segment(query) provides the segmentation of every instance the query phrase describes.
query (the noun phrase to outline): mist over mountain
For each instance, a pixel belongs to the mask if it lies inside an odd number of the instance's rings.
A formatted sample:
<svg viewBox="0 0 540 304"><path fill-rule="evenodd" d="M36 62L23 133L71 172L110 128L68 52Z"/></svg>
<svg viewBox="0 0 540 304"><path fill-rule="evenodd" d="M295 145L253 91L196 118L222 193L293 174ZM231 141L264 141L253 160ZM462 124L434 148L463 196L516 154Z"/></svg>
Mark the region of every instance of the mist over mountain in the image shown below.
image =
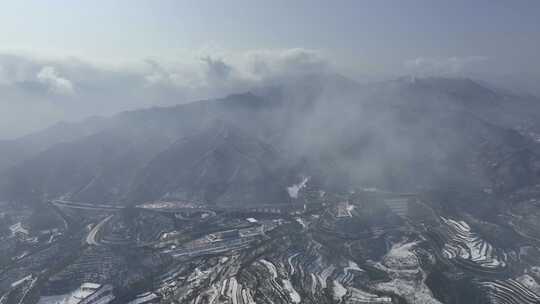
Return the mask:
<svg viewBox="0 0 540 304"><path fill-rule="evenodd" d="M2 93L0 119L0 139L12 139L41 130L52 124L63 121L74 122L80 121L89 116L110 116L119 112L156 106L170 106L202 99L213 99L240 92L253 88L287 82L287 78L293 78L312 73L325 73L334 69L330 64L330 59L324 56L318 51L301 48L271 50L261 49L241 52L235 52L224 58L224 54L208 51L191 51L180 58L169 59L146 57L142 60L103 62L95 62L77 57L51 57L28 54L21 52L4 52L0 49L0 89Z"/></svg>
<svg viewBox="0 0 540 304"><path fill-rule="evenodd" d="M286 189L302 176L310 176L312 180L336 190L345 190L357 187L374 187L399 191L459 187L487 189L503 194L535 184L540 176L539 144L533 136L540 133L540 102L537 98L524 97L493 89L469 79L453 78L404 78L392 81L361 85L340 76L315 74L282 84L214 100L200 101L178 106L143 109L122 113L108 118L90 119L82 122L54 126L44 131L15 140L1 142L0 149L13 152L4 154L2 195L5 199L35 202L62 197L85 203L106 202L123 205L167 198L197 201L208 204L229 205L285 203L289 200Z"/></svg>
<svg viewBox="0 0 540 304"><path fill-rule="evenodd" d="M31 1L0 2L0 304L540 304L540 40L540 1L447 1L420 0L353 1L287 0L179 1L159 0Z"/></svg>

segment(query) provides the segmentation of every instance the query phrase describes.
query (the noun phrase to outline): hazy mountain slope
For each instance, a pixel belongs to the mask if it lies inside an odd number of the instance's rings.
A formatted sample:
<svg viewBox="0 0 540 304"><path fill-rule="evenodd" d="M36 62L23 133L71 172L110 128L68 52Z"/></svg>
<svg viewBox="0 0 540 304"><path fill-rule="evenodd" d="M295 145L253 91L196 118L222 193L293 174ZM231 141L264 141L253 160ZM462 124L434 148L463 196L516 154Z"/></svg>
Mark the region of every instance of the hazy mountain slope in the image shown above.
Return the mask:
<svg viewBox="0 0 540 304"><path fill-rule="evenodd" d="M141 170L130 194L130 198L135 201L143 201L165 196L182 200L204 202L212 204L240 205L251 202L255 204L260 203L282 203L287 202L286 187L282 168L278 157L271 147L258 140L247 135L240 130L223 123L219 123L193 136L182 138L152 160L146 167Z"/></svg>
<svg viewBox="0 0 540 304"><path fill-rule="evenodd" d="M30 158L59 143L68 142L98 132L108 126L109 120L105 118L93 117L78 123L58 123L41 131L27 135L17 139L11 140L0 140L0 167L0 173L4 170L26 159Z"/></svg>
<svg viewBox="0 0 540 304"><path fill-rule="evenodd" d="M204 101L168 108L157 108L123 113L112 118L110 123L101 132L52 146L35 157L19 163L7 172L3 189L4 196L13 199L21 199L31 201L38 201L44 198L65 196L73 200L89 202L117 202L126 200L128 191L134 191L131 184L142 169L146 168L148 163L161 152L166 150L179 139L197 134L213 124L218 117L233 120L245 110L241 95L217 101L208 102ZM248 96L253 102L253 95ZM208 151L197 151L204 154ZM247 109L248 113L255 110Z"/></svg>
<svg viewBox="0 0 540 304"><path fill-rule="evenodd" d="M445 187L490 188L501 194L538 183L540 176L540 156L538 143L514 129L538 113L532 100L530 113L526 113L510 97L469 80L445 79L401 80L365 86L358 85L338 77L333 79L312 77L284 85L212 101L203 101L167 108L156 108L123 113L111 118L109 124L98 133L57 145L10 170L3 194L12 199L37 200L66 196L73 200L89 202L137 202L168 197L218 204L273 203L286 202L285 187L296 181L297 175L308 175L327 187L345 189L367 186L403 191Z"/></svg>
<svg viewBox="0 0 540 304"><path fill-rule="evenodd" d="M425 78L405 82L410 89L426 91L439 96L449 98L454 103L464 110L494 124L503 126L509 128L531 128L540 132L540 99L530 95L521 95L480 82L469 79L435 78Z"/></svg>

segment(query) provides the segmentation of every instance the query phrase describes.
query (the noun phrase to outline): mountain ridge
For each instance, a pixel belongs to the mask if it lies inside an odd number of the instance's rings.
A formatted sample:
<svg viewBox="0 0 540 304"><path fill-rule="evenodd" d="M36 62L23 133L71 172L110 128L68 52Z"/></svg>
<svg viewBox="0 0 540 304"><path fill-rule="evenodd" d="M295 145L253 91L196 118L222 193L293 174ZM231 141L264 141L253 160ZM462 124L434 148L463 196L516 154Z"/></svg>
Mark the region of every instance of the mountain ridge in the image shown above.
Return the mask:
<svg viewBox="0 0 540 304"><path fill-rule="evenodd" d="M319 182L334 187L354 188L365 185L405 190L447 186L454 183L473 186L479 189L488 188L504 193L534 184L539 180L538 144L518 130L519 124L534 119L534 111L512 110L512 102L505 100L504 96L469 79L430 79L390 82L375 85L358 85L338 79L325 88L323 80L302 82L284 86L169 107L152 108L125 112L104 120L95 133L82 135L70 141L52 143L50 148L21 162L5 172L2 192L8 200L39 201L62 196L85 202L115 202L123 204L170 197L170 193L183 188L187 198L214 204L255 204L259 201L290 201L284 194L287 186L295 182L295 176L308 175ZM190 173L195 175L224 166L223 172L214 171L215 181L211 184L195 183L183 174L197 158L191 155L211 155L206 165ZM220 141L221 164L207 142L218 130L224 127L238 143L245 141L251 143L237 151L225 140ZM269 146L274 153L254 167L239 156L256 154L260 146ZM236 166L252 174L230 185L229 179ZM159 181L163 172L169 172L170 179L165 179L151 187L144 177ZM191 153L182 143L181 138L188 138L196 149ZM269 174L257 169L270 166L281 172ZM272 195L253 184L266 184ZM172 171L173 163L181 164ZM246 191L240 185L250 185Z"/></svg>

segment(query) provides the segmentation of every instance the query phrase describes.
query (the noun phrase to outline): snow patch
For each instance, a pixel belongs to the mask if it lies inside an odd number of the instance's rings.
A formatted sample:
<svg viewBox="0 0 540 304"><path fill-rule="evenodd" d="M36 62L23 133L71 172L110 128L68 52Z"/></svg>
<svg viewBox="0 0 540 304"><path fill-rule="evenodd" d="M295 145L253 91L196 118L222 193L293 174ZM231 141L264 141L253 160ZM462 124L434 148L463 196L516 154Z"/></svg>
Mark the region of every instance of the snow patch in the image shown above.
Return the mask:
<svg viewBox="0 0 540 304"><path fill-rule="evenodd" d="M338 280L334 280L333 283L333 294L334 300L341 301L343 297L347 294L347 290Z"/></svg>
<svg viewBox="0 0 540 304"><path fill-rule="evenodd" d="M426 275L420 267L418 260L414 252L412 251L419 242L401 242L394 244L390 250L383 259L383 264L377 263L373 266L382 270L388 273L392 280L387 282L377 283L374 287L380 291L396 294L404 298L409 303L438 304L442 303L434 298L430 290L425 283Z"/></svg>
<svg viewBox="0 0 540 304"><path fill-rule="evenodd" d="M308 181L309 181L309 177L305 177L302 181L301 183L292 185L293 186L287 187L287 189L288 193L291 198L296 199L298 198L299 191L303 188L304 188Z"/></svg>
<svg viewBox="0 0 540 304"><path fill-rule="evenodd" d="M292 301L295 303L300 303L301 299L300 295L298 293L294 288L291 283L290 280L286 279L284 279L282 280L283 284L283 287L288 291Z"/></svg>
<svg viewBox="0 0 540 304"><path fill-rule="evenodd" d="M297 221L295 222L297 222L301 225L303 229L306 229L307 228L307 224L306 223L302 218L298 217L294 219Z"/></svg>
<svg viewBox="0 0 540 304"><path fill-rule="evenodd" d="M262 260L258 260L264 265L265 265L267 269L271 272L273 279L276 279L278 277L277 270L273 263L270 262L264 259L260 259Z"/></svg>

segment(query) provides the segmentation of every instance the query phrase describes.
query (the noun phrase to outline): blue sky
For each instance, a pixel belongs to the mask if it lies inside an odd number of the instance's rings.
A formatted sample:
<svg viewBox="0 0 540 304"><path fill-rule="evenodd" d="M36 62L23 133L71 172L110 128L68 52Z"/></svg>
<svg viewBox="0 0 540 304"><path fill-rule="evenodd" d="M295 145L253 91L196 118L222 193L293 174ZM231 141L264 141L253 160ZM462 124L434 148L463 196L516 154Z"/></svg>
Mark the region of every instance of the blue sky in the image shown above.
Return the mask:
<svg viewBox="0 0 540 304"><path fill-rule="evenodd" d="M124 110L147 106L175 104L201 98L215 97L285 77L310 72L332 71L359 80L381 79L405 75L471 77L510 83L534 93L540 93L540 1L530 0L451 0L375 0L369 1L271 0L189 1L95 0L91 1L71 0L0 1L0 134L0 138L19 136L60 120L76 120L91 115L108 115ZM27 122L19 123L21 115L28 116Z"/></svg>

